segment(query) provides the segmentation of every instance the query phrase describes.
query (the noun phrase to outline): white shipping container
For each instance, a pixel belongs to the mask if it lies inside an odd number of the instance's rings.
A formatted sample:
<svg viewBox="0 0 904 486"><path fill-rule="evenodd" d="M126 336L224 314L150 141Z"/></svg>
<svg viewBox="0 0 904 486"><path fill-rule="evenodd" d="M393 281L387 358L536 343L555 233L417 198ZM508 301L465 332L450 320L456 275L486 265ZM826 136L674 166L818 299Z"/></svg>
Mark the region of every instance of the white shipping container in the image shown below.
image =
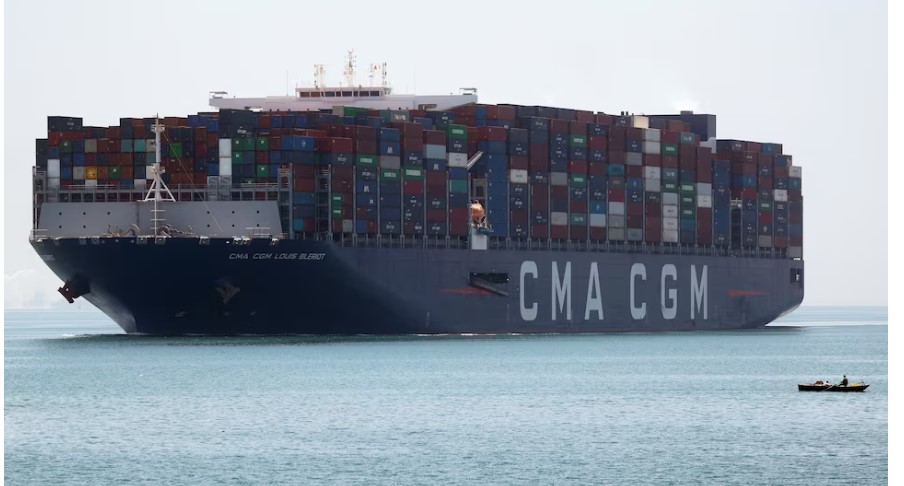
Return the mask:
<svg viewBox="0 0 904 486"><path fill-rule="evenodd" d="M666 230L664 229L662 233L662 241L666 243L678 243L678 229Z"/></svg>
<svg viewBox="0 0 904 486"><path fill-rule="evenodd" d="M643 141L642 147L643 153L648 154L661 154L661 143L658 141Z"/></svg>
<svg viewBox="0 0 904 486"><path fill-rule="evenodd" d="M643 229L632 228L628 228L626 232L626 236L628 241L643 241Z"/></svg>
<svg viewBox="0 0 904 486"><path fill-rule="evenodd" d="M222 157L222 155L219 159L219 171L220 175L231 176L232 174L232 161L231 157Z"/></svg>
<svg viewBox="0 0 904 486"><path fill-rule="evenodd" d="M607 207L607 211L609 215L625 215L625 203L621 202L609 201Z"/></svg>
<svg viewBox="0 0 904 486"><path fill-rule="evenodd" d="M642 165L643 159L641 153L632 152L628 152L626 155L626 165L631 165L638 166Z"/></svg>
<svg viewBox="0 0 904 486"><path fill-rule="evenodd" d="M97 187L97 180L95 179L91 179L89 180L85 180L85 187Z"/></svg>
<svg viewBox="0 0 904 486"><path fill-rule="evenodd" d="M510 172L510 182L514 183L525 184L529 182L528 175L528 170L512 169Z"/></svg>
<svg viewBox="0 0 904 486"><path fill-rule="evenodd" d="M467 167L468 158L466 153L459 153L447 152L447 158L449 167Z"/></svg>
<svg viewBox="0 0 904 486"><path fill-rule="evenodd" d="M60 159L48 159L47 176L53 178L60 178L60 169L61 165L60 163Z"/></svg>
<svg viewBox="0 0 904 486"><path fill-rule="evenodd" d="M379 159L380 168L388 169L399 170L401 166L401 161L400 157L396 156L380 156ZM459 167L466 167L466 154L460 154L465 156L465 163ZM450 160L449 166L456 167L456 165L453 165Z"/></svg>
<svg viewBox="0 0 904 486"><path fill-rule="evenodd" d="M605 214L599 214L591 213L589 220L589 227L606 227L607 218Z"/></svg>
<svg viewBox="0 0 904 486"><path fill-rule="evenodd" d="M86 171L85 167L73 167L73 179L78 180L84 180L86 177Z"/></svg>
<svg viewBox="0 0 904 486"><path fill-rule="evenodd" d="M568 186L568 174L565 172L550 172L550 184L556 186Z"/></svg>
<svg viewBox="0 0 904 486"><path fill-rule="evenodd" d="M550 212L550 222L552 225L565 226L568 224L568 213L564 212Z"/></svg>
<svg viewBox="0 0 904 486"><path fill-rule="evenodd" d="M661 168L657 167L645 166L644 169L644 177L651 179L661 179Z"/></svg>
<svg viewBox="0 0 904 486"><path fill-rule="evenodd" d="M712 208L712 195L697 195L697 207L704 208Z"/></svg>
<svg viewBox="0 0 904 486"><path fill-rule="evenodd" d="M774 192L774 200L777 202L788 202L788 193L787 189L775 189Z"/></svg>
<svg viewBox="0 0 904 486"><path fill-rule="evenodd" d="M758 236L758 246L762 248L770 248L773 246L772 241L772 237L770 236Z"/></svg>
<svg viewBox="0 0 904 486"><path fill-rule="evenodd" d="M428 144L424 146L425 148L425 158L436 159L446 159L446 146L444 145Z"/></svg>
<svg viewBox="0 0 904 486"><path fill-rule="evenodd" d="M58 189L60 186L60 178L58 177L48 177L48 188L54 189Z"/></svg>
<svg viewBox="0 0 904 486"><path fill-rule="evenodd" d="M644 140L654 142L660 142L661 138L660 129L648 128L644 130Z"/></svg>
<svg viewBox="0 0 904 486"><path fill-rule="evenodd" d="M696 193L699 195L712 196L712 183L697 183L696 188Z"/></svg>
<svg viewBox="0 0 904 486"><path fill-rule="evenodd" d="M84 143L84 149L85 153L96 153L97 151L97 140L95 139L87 139Z"/></svg>
<svg viewBox="0 0 904 486"><path fill-rule="evenodd" d="M351 219L343 219L342 222L342 229L343 233L350 233L354 232L354 221Z"/></svg>
<svg viewBox="0 0 904 486"><path fill-rule="evenodd" d="M224 157L232 157L232 149L231 151L232 144L231 139L219 139L219 157L223 158Z"/></svg>
<svg viewBox="0 0 904 486"><path fill-rule="evenodd" d="M645 116L633 115L631 118L631 123L632 127L637 128L642 128L646 129L649 128L649 118Z"/></svg>
<svg viewBox="0 0 904 486"><path fill-rule="evenodd" d="M789 176L793 178L802 178L802 167L798 166L791 166L789 169Z"/></svg>
<svg viewBox="0 0 904 486"><path fill-rule="evenodd" d="M661 179L657 178L644 178L644 190L647 192L661 192Z"/></svg>
<svg viewBox="0 0 904 486"><path fill-rule="evenodd" d="M663 217L662 220L663 230L677 230L679 226L678 225L678 221L677 217Z"/></svg>
<svg viewBox="0 0 904 486"><path fill-rule="evenodd" d="M133 184L134 188L143 190L147 188L147 180L145 179L134 179Z"/></svg>
<svg viewBox="0 0 904 486"><path fill-rule="evenodd" d="M626 225L626 217L623 215L612 215L610 214L607 219L607 224L609 228L624 228Z"/></svg>
<svg viewBox="0 0 904 486"><path fill-rule="evenodd" d="M704 147L709 148L711 149L711 153L715 154L717 150L716 149L717 139L714 137L710 137L709 139L705 141L701 141L699 144L700 147Z"/></svg>
<svg viewBox="0 0 904 486"><path fill-rule="evenodd" d="M625 241L625 228L609 228L607 231L608 241Z"/></svg>
<svg viewBox="0 0 904 486"><path fill-rule="evenodd" d="M662 216L665 218L678 218L678 206L671 204L664 204L662 207Z"/></svg>
<svg viewBox="0 0 904 486"><path fill-rule="evenodd" d="M788 249L788 253L789 257L794 258L802 258L802 247L789 247Z"/></svg>

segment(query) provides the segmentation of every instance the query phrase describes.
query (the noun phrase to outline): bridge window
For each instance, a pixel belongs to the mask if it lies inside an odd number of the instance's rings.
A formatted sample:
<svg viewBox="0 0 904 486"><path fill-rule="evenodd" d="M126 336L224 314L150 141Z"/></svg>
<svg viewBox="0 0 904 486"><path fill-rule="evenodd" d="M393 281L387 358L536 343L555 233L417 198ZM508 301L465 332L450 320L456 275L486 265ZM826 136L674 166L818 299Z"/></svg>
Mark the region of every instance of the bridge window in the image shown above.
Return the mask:
<svg viewBox="0 0 904 486"><path fill-rule="evenodd" d="M350 97L352 96L352 92L350 91L343 91L341 94L341 96Z"/></svg>

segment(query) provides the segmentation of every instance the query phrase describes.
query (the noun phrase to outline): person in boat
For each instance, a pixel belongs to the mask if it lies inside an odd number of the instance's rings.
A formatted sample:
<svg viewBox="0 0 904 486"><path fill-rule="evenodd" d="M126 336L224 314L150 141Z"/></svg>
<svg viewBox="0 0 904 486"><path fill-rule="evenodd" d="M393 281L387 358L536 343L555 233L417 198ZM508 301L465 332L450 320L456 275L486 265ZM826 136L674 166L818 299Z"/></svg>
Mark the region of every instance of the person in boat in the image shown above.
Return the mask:
<svg viewBox="0 0 904 486"><path fill-rule="evenodd" d="M840 384L840 386L844 387L848 386L848 380L846 374L845 374Z"/></svg>

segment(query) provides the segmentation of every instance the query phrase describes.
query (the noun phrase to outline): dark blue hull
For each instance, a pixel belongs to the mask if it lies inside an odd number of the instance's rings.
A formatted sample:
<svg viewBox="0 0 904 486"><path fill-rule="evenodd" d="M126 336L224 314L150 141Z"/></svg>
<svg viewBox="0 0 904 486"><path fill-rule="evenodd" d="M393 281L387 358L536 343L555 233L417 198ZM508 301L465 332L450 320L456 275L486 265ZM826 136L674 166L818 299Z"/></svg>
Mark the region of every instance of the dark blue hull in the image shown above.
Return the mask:
<svg viewBox="0 0 904 486"><path fill-rule="evenodd" d="M168 238L160 243L132 238L72 238L32 242L35 249L70 289L98 307L128 332L165 335L282 334L356 334L533 333L731 329L761 327L798 306L803 298L802 261L770 258L589 252L341 247L321 241L253 239L244 243L231 239Z"/></svg>

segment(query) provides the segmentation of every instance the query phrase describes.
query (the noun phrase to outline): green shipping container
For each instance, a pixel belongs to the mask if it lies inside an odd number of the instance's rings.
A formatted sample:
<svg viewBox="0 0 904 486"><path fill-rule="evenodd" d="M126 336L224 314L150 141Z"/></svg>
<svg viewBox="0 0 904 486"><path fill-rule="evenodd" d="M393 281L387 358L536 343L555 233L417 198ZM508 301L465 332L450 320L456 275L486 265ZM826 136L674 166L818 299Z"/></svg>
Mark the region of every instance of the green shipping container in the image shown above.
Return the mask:
<svg viewBox="0 0 904 486"><path fill-rule="evenodd" d="M662 184L662 188L663 192L677 192L677 183L673 181L669 181L663 180Z"/></svg>
<svg viewBox="0 0 904 486"><path fill-rule="evenodd" d="M768 201L760 200L759 204L758 205L760 211L772 212L773 208L773 203L772 201Z"/></svg>
<svg viewBox="0 0 904 486"><path fill-rule="evenodd" d="M468 194L468 180L449 180L449 189L450 193L461 193Z"/></svg>
<svg viewBox="0 0 904 486"><path fill-rule="evenodd" d="M681 194L679 197L680 207L696 207L696 197L692 195Z"/></svg>
<svg viewBox="0 0 904 486"><path fill-rule="evenodd" d="M686 208L688 207L680 207L679 218L682 220L690 220L695 222L696 208L694 207Z"/></svg>
<svg viewBox="0 0 904 486"><path fill-rule="evenodd" d="M681 132L680 137L680 143L683 144L694 144L695 142L695 138L693 133L689 132Z"/></svg>
<svg viewBox="0 0 904 486"><path fill-rule="evenodd" d="M146 140L142 139L135 139L133 142L133 148L134 152L146 152Z"/></svg>
<svg viewBox="0 0 904 486"><path fill-rule="evenodd" d="M341 219L343 216L343 211L341 207L338 208L334 207L331 210L331 214L333 219Z"/></svg>
<svg viewBox="0 0 904 486"><path fill-rule="evenodd" d="M108 175L111 180L117 180L121 178L121 170L119 166L110 166L108 171Z"/></svg>
<svg viewBox="0 0 904 486"><path fill-rule="evenodd" d="M233 164L242 164L244 161L243 152L239 151L233 151L232 156L232 160Z"/></svg>
<svg viewBox="0 0 904 486"><path fill-rule="evenodd" d="M269 151L269 140L263 137L255 138L254 146L254 150L259 151Z"/></svg>
<svg viewBox="0 0 904 486"><path fill-rule="evenodd" d="M131 139L122 139L120 142L120 152L125 153L133 152L133 140Z"/></svg>
<svg viewBox="0 0 904 486"><path fill-rule="evenodd" d="M409 180L424 180L424 169L406 168L404 170L404 179Z"/></svg>
<svg viewBox="0 0 904 486"><path fill-rule="evenodd" d="M68 140L63 140L59 142L60 153L72 153L72 142Z"/></svg>
<svg viewBox="0 0 904 486"><path fill-rule="evenodd" d="M678 178L678 170L669 168L662 170L662 181L676 182L677 184Z"/></svg>
<svg viewBox="0 0 904 486"><path fill-rule="evenodd" d="M467 139L467 126L451 124L446 127L447 134L449 138L458 139Z"/></svg>
<svg viewBox="0 0 904 486"><path fill-rule="evenodd" d="M571 224L574 225L585 226L587 223L587 215L580 213L571 213Z"/></svg>
<svg viewBox="0 0 904 486"><path fill-rule="evenodd" d="M266 164L260 164L256 165L256 176L259 178L265 178L269 176L269 166Z"/></svg>
<svg viewBox="0 0 904 486"><path fill-rule="evenodd" d="M581 174L570 174L570 187L577 187L581 188L586 187L587 180L585 175Z"/></svg>
<svg viewBox="0 0 904 486"><path fill-rule="evenodd" d="M183 154L182 149L182 143L169 143L169 157L182 157Z"/></svg>
<svg viewBox="0 0 904 486"><path fill-rule="evenodd" d="M580 135L571 135L570 140L570 145L573 147L585 147L587 142L586 136Z"/></svg>
<svg viewBox="0 0 904 486"><path fill-rule="evenodd" d="M236 138L232 140L232 144L233 152L238 151L253 151L255 142L253 138Z"/></svg>
<svg viewBox="0 0 904 486"><path fill-rule="evenodd" d="M678 156L678 144L661 144L661 154L663 155Z"/></svg>
<svg viewBox="0 0 904 486"><path fill-rule="evenodd" d="M402 110L380 110L380 118L387 122L405 122L409 121L409 112Z"/></svg>
<svg viewBox="0 0 904 486"><path fill-rule="evenodd" d="M679 192L682 194L686 194L693 195L696 193L696 189L695 184L683 183L679 185Z"/></svg>
<svg viewBox="0 0 904 486"><path fill-rule="evenodd" d="M381 181L396 181L400 180L400 171L392 169L380 169L380 177Z"/></svg>
<svg viewBox="0 0 904 486"><path fill-rule="evenodd" d="M376 165L377 161L377 156L371 155L360 155L360 154L356 156L355 165L367 165L372 166Z"/></svg>

